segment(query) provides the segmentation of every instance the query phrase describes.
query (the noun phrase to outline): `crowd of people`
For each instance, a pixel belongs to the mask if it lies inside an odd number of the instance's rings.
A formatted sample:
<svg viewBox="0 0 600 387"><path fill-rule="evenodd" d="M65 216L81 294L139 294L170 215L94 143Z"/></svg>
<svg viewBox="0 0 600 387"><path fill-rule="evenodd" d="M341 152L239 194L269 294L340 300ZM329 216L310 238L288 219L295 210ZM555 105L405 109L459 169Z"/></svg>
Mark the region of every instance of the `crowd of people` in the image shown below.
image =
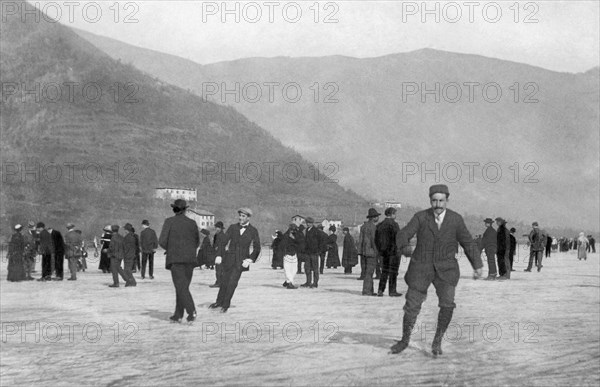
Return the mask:
<svg viewBox="0 0 600 387"><path fill-rule="evenodd" d="M397 354L407 348L411 332L430 285L434 284L439 300L438 326L432 347L434 355L442 355L441 340L452 318L455 291L460 275L456 258L459 244L474 269L474 279L482 276L482 251L487 258L488 270L487 280L508 280L511 276L516 248L515 228L507 229L507 221L500 217L495 218L497 229L493 228L494 219L485 218L485 232L474 240L466 227L463 219L458 213L446 208L450 195L447 185L433 185L429 191L431 208L416 213L402 230L396 221L396 208L386 208L384 221L379 222L381 215L374 207L369 209L356 242L347 227L343 228L342 256L340 260L335 226L330 226L327 233L309 216L295 214L285 232L277 231L272 244L273 256L271 264L272 269L283 269L285 279L282 286L287 289L317 289L325 268L344 267L344 274L351 274L354 267L360 263L362 295L382 297L387 287L390 298L403 296L396 290L401 256L411 256L404 279L408 286L404 308L403 337L390 350ZM154 255L159 246L165 250L165 268L170 271L176 294L175 311L169 320L179 323L187 312L187 322L193 322L197 314L189 288L195 267L215 269L215 283L209 287L219 288L217 299L208 307L227 312L241 277L260 256L261 246L258 230L249 222L254 212L246 206L237 210L238 222L225 229L222 221L216 222L214 237L205 229L200 229L195 221L185 215L188 206L185 200L178 199L171 205L174 215L164 221L159 238L146 219L141 222L142 230L139 237L131 223L126 223L121 234L119 225L106 226L99 245L94 238L95 257L100 255L99 271L113 274L111 288L120 287L119 276L128 288L137 284L133 274L140 269L142 279L146 279L146 266L150 280L154 279ZM58 230L46 229L44 223L29 222L27 231L18 223L9 243L8 260L8 281L33 280L36 255L42 256L42 273L38 281L63 280L63 262L67 259L71 280L77 280L77 272L86 269L87 245L73 223L67 223L64 237ZM544 250L551 247L553 239L534 221L528 237L530 252L527 272L531 272L534 262L539 273L542 269ZM582 232L573 244L577 246L579 260L587 258L587 251L595 252L595 241ZM300 286L296 285L296 274L305 274L306 280ZM410 241L415 235L417 242L413 252ZM379 281L376 293L374 279ZM565 243L562 237L558 243Z"/></svg>

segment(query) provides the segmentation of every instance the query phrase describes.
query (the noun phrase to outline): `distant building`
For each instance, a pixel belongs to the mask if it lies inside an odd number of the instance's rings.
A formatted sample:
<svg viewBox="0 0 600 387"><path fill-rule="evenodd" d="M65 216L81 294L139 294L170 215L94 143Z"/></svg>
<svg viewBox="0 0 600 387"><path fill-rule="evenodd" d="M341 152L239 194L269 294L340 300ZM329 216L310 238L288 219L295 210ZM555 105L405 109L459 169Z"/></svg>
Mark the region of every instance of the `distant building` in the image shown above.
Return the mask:
<svg viewBox="0 0 600 387"><path fill-rule="evenodd" d="M214 227L215 219L214 214L206 210L197 208L192 210L188 208L186 215L190 218L196 221L197 224L200 229L206 228L210 228Z"/></svg>
<svg viewBox="0 0 600 387"><path fill-rule="evenodd" d="M401 208L401 202L393 200L386 200L388 201L370 203L371 206L374 207L388 208L391 207L399 209Z"/></svg>
<svg viewBox="0 0 600 387"><path fill-rule="evenodd" d="M164 187L155 188L155 198L167 200L183 199L187 201L197 201L197 190L192 188L186 188Z"/></svg>
<svg viewBox="0 0 600 387"><path fill-rule="evenodd" d="M301 222L299 223L304 223L304 217L303 217L300 215L296 215L292 218L292 222L294 222L294 223L299 220Z"/></svg>

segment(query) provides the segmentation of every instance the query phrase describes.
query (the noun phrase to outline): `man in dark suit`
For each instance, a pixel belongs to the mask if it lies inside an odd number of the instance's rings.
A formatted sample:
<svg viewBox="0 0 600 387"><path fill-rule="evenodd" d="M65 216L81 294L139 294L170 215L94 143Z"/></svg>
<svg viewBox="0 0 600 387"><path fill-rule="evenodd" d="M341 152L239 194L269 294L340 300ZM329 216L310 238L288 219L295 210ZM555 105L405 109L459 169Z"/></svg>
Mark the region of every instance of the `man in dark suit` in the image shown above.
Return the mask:
<svg viewBox="0 0 600 387"><path fill-rule="evenodd" d="M375 243L378 251L382 259L382 273L379 284L377 296L382 297L386 287L386 283L389 277L389 297L398 297L403 294L397 292L397 279L400 263L400 259L397 253L396 244L396 236L399 231L399 224L395 221L397 209L390 207L385 210L384 214L386 218L376 226L375 237Z"/></svg>
<svg viewBox="0 0 600 387"><path fill-rule="evenodd" d="M324 238L322 232L314 226L314 219L311 217L307 217L306 220L307 227L305 237L304 253L305 255L305 262L306 282L300 286L303 287L317 288L319 279L319 256L322 251L326 249L326 238ZM313 272L314 274L314 283L313 280Z"/></svg>
<svg viewBox="0 0 600 387"><path fill-rule="evenodd" d="M516 252L517 244L516 237L515 239L514 233L517 231L514 227L510 229L510 248L509 257L511 269L511 271L515 271L514 266L513 268L514 260L514 256Z"/></svg>
<svg viewBox="0 0 600 387"><path fill-rule="evenodd" d="M54 280L62 281L64 276L64 261L65 249L64 240L62 234L57 230L52 229L54 228L49 228L48 231L50 234L54 247L55 254L54 257L55 266L54 267L54 272L55 276Z"/></svg>
<svg viewBox="0 0 600 387"><path fill-rule="evenodd" d="M257 229L249 223L252 212L249 208L239 208L238 213L239 222L230 226L225 234L224 244L229 246L227 249L218 245L219 250L216 253L215 264L219 264L223 265L223 276L216 302L208 307L212 309L220 307L222 313L227 312L232 298L242 273L249 270L250 264L256 261L261 251L259 235Z"/></svg>
<svg viewBox="0 0 600 387"><path fill-rule="evenodd" d="M120 226L116 225L111 225L111 241L107 251L107 255L110 260L110 264L113 281L113 284L108 287L116 288L120 286L119 281L119 274L127 284L129 282L129 278L122 267L122 262L125 257L125 245L124 238L119 233Z"/></svg>
<svg viewBox="0 0 600 387"><path fill-rule="evenodd" d="M360 230L358 246L358 253L361 257L361 263L365 261L365 267L362 294L364 296L375 296L378 294L374 292L373 279L373 273L375 272L379 253L378 253L375 241L376 223L378 222L380 214L373 208L369 208L367 217L368 221L364 223Z"/></svg>
<svg viewBox="0 0 600 387"><path fill-rule="evenodd" d="M55 253L53 241L51 236L49 232L45 229L45 224L42 222L38 222L36 226L39 240L39 252L42 257L42 277L37 281L48 281L52 279L52 275L55 270Z"/></svg>
<svg viewBox="0 0 600 387"><path fill-rule="evenodd" d="M129 223L124 224L124 228L127 232L124 238L124 271L127 278L126 287L136 286L137 284L135 279L133 275L133 269L135 266L135 261L138 248L138 244L136 240L136 237L133 226Z"/></svg>
<svg viewBox="0 0 600 387"><path fill-rule="evenodd" d="M488 275L485 280L495 280L497 277L496 259L497 243L497 233L493 226L493 220L490 218L486 218L484 221L486 228L483 234L482 241L483 248L485 252L487 258L488 268Z"/></svg>
<svg viewBox="0 0 600 387"><path fill-rule="evenodd" d="M64 237L66 258L70 272L70 276L69 280L77 280L76 274L77 272L77 263L82 255L82 247L83 243L81 235L76 232L74 226L71 222L66 225L68 231L67 232Z"/></svg>
<svg viewBox="0 0 600 387"><path fill-rule="evenodd" d="M213 246L214 250L217 255L219 251L223 251L227 243L226 238L224 231L224 225L222 221L215 222L216 231L213 240ZM222 282L222 265L216 265L215 269L215 273L216 279L215 284L208 286L214 288L219 288Z"/></svg>
<svg viewBox="0 0 600 387"><path fill-rule="evenodd" d="M416 213L407 225L397 235L398 255L416 233L417 244L410 261L405 277L408 288L404 310L402 339L391 348L392 353L400 353L408 347L410 336L423 302L426 298L429 286L433 283L438 296L440 308L436 333L432 345L432 351L435 356L442 354L441 341L453 315L455 290L460 276L459 266L456 257L459 242L462 247L474 270L474 278L480 278L482 274L482 262L480 256L480 251L468 230L461 215L446 208L449 192L448 187L444 185L435 185L430 187L429 193L431 208Z"/></svg>
<svg viewBox="0 0 600 387"><path fill-rule="evenodd" d="M498 269L500 276L497 280L506 280L510 279L512 265L510 263L510 235L508 230L506 227L506 222L502 217L498 217L494 220L497 222L497 257Z"/></svg>
<svg viewBox="0 0 600 387"><path fill-rule="evenodd" d="M196 311L194 302L189 289L193 274L194 267L196 266L196 251L199 245L200 240L198 227L196 222L184 215L188 207L186 201L178 198L171 206L175 215L165 220L159 238L159 244L166 252L166 269L171 271L172 279L176 293L176 306L174 314L169 319L174 322L180 322L183 316L184 308L188 315L187 318L188 323L194 322L196 315Z"/></svg>
<svg viewBox="0 0 600 387"><path fill-rule="evenodd" d="M141 278L145 280L146 267L148 264L148 272L150 279L154 279L153 275L154 259L154 255L158 246L158 239L155 231L151 228L148 220L142 220L142 227L143 229L140 234L140 240L142 255Z"/></svg>

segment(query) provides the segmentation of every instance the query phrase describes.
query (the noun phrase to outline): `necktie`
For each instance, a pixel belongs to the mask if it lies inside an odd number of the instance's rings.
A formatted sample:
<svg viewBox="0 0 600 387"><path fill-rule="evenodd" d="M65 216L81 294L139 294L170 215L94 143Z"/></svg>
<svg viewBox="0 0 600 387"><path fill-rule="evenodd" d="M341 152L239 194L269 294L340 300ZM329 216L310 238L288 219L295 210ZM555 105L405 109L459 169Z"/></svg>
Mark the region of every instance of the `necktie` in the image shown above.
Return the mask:
<svg viewBox="0 0 600 387"><path fill-rule="evenodd" d="M441 227L441 219L440 215L436 215L435 217L435 221L437 225L438 229L438 231Z"/></svg>

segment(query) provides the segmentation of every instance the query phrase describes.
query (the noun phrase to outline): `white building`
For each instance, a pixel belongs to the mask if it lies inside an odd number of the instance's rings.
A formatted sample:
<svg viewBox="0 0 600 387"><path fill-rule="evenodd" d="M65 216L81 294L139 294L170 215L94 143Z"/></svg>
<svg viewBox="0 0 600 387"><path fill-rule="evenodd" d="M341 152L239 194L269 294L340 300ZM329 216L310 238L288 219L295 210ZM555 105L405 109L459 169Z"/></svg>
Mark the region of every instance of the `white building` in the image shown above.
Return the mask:
<svg viewBox="0 0 600 387"><path fill-rule="evenodd" d="M384 207L387 208L391 208L389 207L400 209L401 207L401 203L397 201L393 201L389 200L391 201L385 201L384 203Z"/></svg>
<svg viewBox="0 0 600 387"><path fill-rule="evenodd" d="M321 223L324 229L324 231L328 231L329 227L333 225L334 226L335 226L337 230L341 230L342 225L342 221L338 219L326 219L321 222Z"/></svg>
<svg viewBox="0 0 600 387"><path fill-rule="evenodd" d="M160 199L169 200L182 199L188 201L197 201L197 190L192 188L185 188L163 187L155 188L155 197Z"/></svg>
<svg viewBox="0 0 600 387"><path fill-rule="evenodd" d="M188 209L185 214L190 218L196 221L199 229L207 228L206 229L214 227L215 220L215 216L210 212L206 210L200 209Z"/></svg>

